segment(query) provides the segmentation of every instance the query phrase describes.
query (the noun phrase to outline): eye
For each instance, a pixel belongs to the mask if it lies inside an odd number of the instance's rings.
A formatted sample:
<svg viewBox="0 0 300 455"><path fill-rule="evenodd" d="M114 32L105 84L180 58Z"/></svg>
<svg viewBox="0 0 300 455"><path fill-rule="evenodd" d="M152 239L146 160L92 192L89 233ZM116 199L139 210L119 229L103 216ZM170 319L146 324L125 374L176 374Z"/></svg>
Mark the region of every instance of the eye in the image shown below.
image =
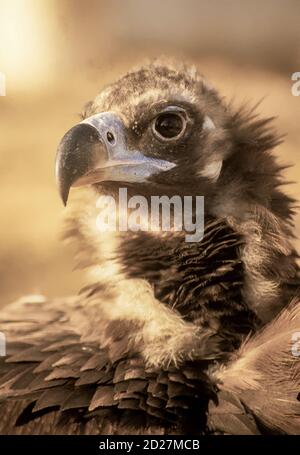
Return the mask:
<svg viewBox="0 0 300 455"><path fill-rule="evenodd" d="M166 112L158 115L154 121L152 128L154 133L159 139L168 140L176 139L180 137L184 132L186 128L186 120L183 115L179 113L170 112Z"/></svg>

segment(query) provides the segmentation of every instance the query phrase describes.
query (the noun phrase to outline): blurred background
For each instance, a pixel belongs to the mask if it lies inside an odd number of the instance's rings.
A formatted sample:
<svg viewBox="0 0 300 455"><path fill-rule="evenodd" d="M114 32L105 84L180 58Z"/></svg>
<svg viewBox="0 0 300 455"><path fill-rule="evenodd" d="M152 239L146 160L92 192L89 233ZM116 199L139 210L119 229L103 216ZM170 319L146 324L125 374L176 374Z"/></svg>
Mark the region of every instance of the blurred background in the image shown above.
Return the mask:
<svg viewBox="0 0 300 455"><path fill-rule="evenodd" d="M281 162L295 164L286 174L289 180L296 182L287 189L296 197L300 197L300 98L291 95L291 74L300 70L300 0L294 0L143 0L0 0L0 70L6 77L6 96L0 96L0 183L1 187L0 256L0 306L26 293L44 293L50 296L65 295L78 291L82 283L81 273L72 271L73 264L71 251L59 241L64 211L55 187L54 160L57 145L63 133L76 122L83 105L89 100L106 84L143 59L163 55L171 55L196 63L202 73L229 99L234 99L235 103L264 99L258 110L264 115L277 115L276 124L280 131L287 134L286 142L276 150ZM300 233L300 216L296 218L297 233Z"/></svg>

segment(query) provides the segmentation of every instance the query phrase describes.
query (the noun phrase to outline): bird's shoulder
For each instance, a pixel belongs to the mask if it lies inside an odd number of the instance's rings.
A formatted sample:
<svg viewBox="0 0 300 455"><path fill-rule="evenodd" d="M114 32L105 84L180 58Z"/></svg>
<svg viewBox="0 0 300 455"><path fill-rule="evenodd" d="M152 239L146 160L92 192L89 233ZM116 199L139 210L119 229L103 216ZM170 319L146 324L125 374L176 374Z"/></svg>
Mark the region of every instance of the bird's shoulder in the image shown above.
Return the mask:
<svg viewBox="0 0 300 455"><path fill-rule="evenodd" d="M113 325L106 327L111 336L109 346L104 343L87 342L83 341L80 333L72 328L68 309L71 305L72 312L82 312L82 304L75 298L53 300L35 296L24 298L8 306L1 312L0 327L6 338L6 349L5 356L0 357L0 407L6 417L1 421L0 430L1 434L14 434L95 433L99 434L151 432L155 433L172 432L189 414L189 409L196 404L199 410L199 432L202 432L205 410L203 403L210 392L205 388L206 380L205 375L200 368L188 364L179 369L172 367L161 369L147 367L140 354L129 349L127 330L113 332ZM199 398L199 390L204 394Z"/></svg>

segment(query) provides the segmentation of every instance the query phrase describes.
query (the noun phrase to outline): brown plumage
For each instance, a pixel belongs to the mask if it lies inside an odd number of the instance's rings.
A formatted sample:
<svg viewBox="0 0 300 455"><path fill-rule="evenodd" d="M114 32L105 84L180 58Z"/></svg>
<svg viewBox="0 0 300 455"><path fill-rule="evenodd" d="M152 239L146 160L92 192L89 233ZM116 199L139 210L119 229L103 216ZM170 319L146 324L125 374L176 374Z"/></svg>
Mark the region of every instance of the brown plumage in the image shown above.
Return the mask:
<svg viewBox="0 0 300 455"><path fill-rule="evenodd" d="M300 365L297 341L300 335L300 302L295 300L273 321L257 334L245 342L227 365L215 371L215 378L219 384L218 405L211 404L209 411L209 420L208 425L212 431L216 431L234 434L245 434L246 426L255 420L261 431L288 434L300 434L300 404L299 400L300 380ZM295 349L293 354L293 344ZM293 336L298 333L297 337Z"/></svg>
<svg viewBox="0 0 300 455"><path fill-rule="evenodd" d="M270 126L270 119L259 119L252 110L233 111L193 68L158 61L129 73L103 91L86 107L82 122L72 128L60 143L57 160L57 175L60 194L66 204L71 186L89 186L72 205L65 236L77 242L77 265L89 272L89 282L78 297L48 301L45 297L34 303L30 297L7 307L0 313L1 329L7 337L7 356L0 361L0 401L7 417L0 423L1 433L85 433L89 434L158 433L300 433L298 392L299 388L299 365L290 351L290 339L300 323L299 304L294 300L299 284L297 255L292 246L293 226L293 201L281 191L281 169L270 152L281 140ZM129 196L141 195L149 202L152 195L205 195L205 232L201 242L186 243L185 232L98 232L97 227L97 201L100 194L117 196L119 188L126 187Z"/></svg>

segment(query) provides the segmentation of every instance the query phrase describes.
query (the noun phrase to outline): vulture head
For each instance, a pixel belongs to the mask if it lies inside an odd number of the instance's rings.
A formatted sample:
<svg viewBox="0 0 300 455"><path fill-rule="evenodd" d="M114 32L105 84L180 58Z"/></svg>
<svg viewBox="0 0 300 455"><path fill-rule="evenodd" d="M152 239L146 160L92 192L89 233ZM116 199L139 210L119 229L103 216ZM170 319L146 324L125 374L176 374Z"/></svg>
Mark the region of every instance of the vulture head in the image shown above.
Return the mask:
<svg viewBox="0 0 300 455"><path fill-rule="evenodd" d="M112 191L117 187L129 186L135 193L180 195L209 193L213 192L221 174L224 160L228 157L232 143L228 127L229 116L216 91L208 86L203 79L193 68L185 70L164 65L153 64L130 73L102 91L86 108L83 121L68 131L62 140L58 152L57 175L61 198L66 204L70 187L91 184L99 191L105 190Z"/></svg>
<svg viewBox="0 0 300 455"><path fill-rule="evenodd" d="M287 218L290 214L285 198L281 202L276 189L280 182L279 169L269 151L281 141L269 127L270 119L259 120L252 109L232 110L217 93L194 68L158 61L130 72L103 90L92 102L88 103L83 114L83 120L66 133L59 146L57 158L57 179L62 201L66 204L71 186L92 185L97 192L109 192L124 186L131 188L133 194L203 195L207 198L206 212L216 216L234 216L244 220L251 204L260 205Z"/></svg>
<svg viewBox="0 0 300 455"><path fill-rule="evenodd" d="M100 192L104 189L109 191L125 185L142 194L171 194L180 195L195 194L213 198L215 202L206 206L206 211L225 215L236 215L237 208L241 217L246 209L246 203L257 203L287 215L283 204L273 200L280 170L268 151L279 142L279 138L269 128L270 119L258 120L253 110L241 109L237 112L232 110L217 93L194 68L157 62L129 73L102 91L85 109L82 121L66 133L59 146L57 162L57 179L62 200L66 204L71 186L92 185Z"/></svg>

